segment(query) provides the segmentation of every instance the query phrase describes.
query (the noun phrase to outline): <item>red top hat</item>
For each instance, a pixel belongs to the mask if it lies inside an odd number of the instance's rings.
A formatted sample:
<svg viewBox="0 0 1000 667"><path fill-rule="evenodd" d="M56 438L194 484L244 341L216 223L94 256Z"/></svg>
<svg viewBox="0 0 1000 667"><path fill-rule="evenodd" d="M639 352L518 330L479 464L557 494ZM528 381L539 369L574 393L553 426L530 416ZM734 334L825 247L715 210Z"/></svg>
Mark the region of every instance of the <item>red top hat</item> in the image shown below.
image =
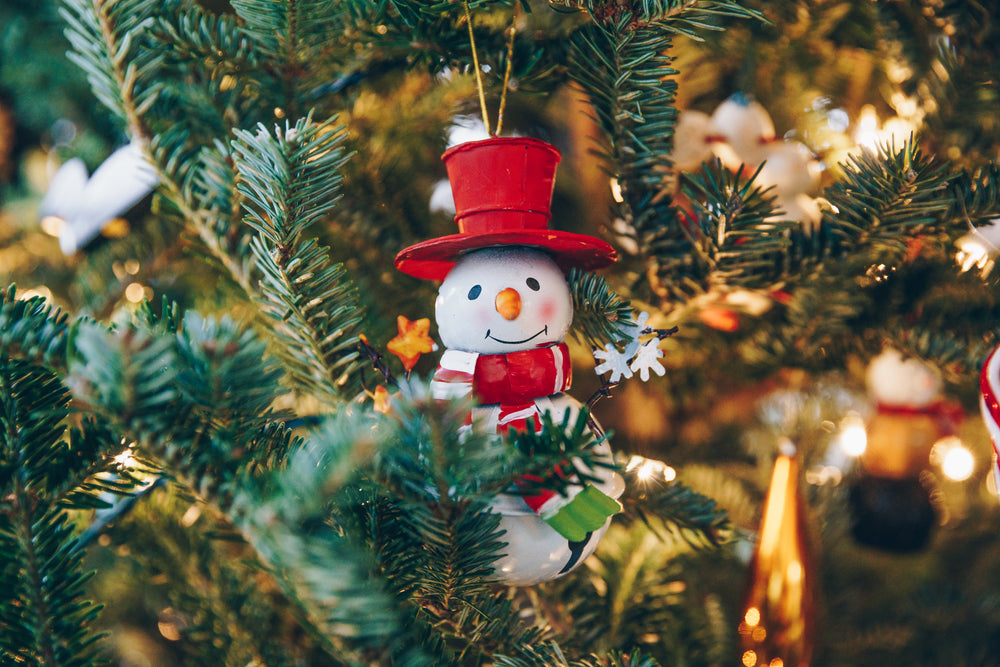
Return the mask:
<svg viewBox="0 0 1000 667"><path fill-rule="evenodd" d="M495 246L529 246L547 250L565 272L574 267L589 270L609 265L617 258L611 245L592 236L548 229L556 168L561 156L554 147L537 139L513 137L463 143L448 150L442 155L453 191L459 233L425 241L404 249L396 256L395 267L403 272L422 279L443 280L462 254L477 249Z"/></svg>

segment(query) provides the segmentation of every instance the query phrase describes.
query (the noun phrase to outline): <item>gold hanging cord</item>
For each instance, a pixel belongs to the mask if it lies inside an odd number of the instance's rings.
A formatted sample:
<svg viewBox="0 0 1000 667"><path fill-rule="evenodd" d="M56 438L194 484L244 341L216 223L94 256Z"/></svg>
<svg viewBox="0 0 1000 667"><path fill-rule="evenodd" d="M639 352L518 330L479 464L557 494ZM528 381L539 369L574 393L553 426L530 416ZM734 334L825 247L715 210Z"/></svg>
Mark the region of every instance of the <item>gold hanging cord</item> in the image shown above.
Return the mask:
<svg viewBox="0 0 1000 667"><path fill-rule="evenodd" d="M490 126L486 104L483 82L474 37L471 14L468 0L465 0L464 5L475 71L477 87L483 120L487 133L490 134Z"/></svg>
<svg viewBox="0 0 1000 667"><path fill-rule="evenodd" d="M485 96L484 86L474 36L470 6L468 0L464 0L464 6L474 64L477 88L483 121L487 134L496 138L501 133L507 93L511 73L516 24L520 7L519 3L515 1L512 21L509 31L507 47L507 56L502 90L499 108L496 132L491 132Z"/></svg>
<svg viewBox="0 0 1000 667"><path fill-rule="evenodd" d="M511 73L513 54L513 50L516 28L516 24L520 7L520 3L515 1L512 20L509 30L506 58L506 63L497 123L496 136L500 135L503 121L503 115L505 108L507 92Z"/></svg>

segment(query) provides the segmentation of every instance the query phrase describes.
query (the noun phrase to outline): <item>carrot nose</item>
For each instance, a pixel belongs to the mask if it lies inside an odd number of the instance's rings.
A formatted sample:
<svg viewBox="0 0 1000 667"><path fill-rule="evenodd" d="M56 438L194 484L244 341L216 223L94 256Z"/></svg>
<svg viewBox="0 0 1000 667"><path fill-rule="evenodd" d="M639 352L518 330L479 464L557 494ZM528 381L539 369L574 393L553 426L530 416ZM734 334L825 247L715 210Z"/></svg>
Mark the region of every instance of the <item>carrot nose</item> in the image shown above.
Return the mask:
<svg viewBox="0 0 1000 667"><path fill-rule="evenodd" d="M495 302L495 308L500 315L507 320L514 320L519 316L521 309L521 301L519 293L514 288L505 288L496 295Z"/></svg>

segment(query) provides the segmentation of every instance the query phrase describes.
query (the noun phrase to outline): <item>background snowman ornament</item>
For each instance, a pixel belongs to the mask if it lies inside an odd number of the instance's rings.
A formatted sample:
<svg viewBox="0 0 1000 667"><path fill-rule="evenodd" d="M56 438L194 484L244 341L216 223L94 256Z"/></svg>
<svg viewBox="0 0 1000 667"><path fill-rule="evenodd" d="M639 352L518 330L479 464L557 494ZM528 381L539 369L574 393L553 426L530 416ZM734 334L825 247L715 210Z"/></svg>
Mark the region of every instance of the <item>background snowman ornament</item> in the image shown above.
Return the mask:
<svg viewBox="0 0 1000 667"><path fill-rule="evenodd" d="M473 395L477 404L463 428L480 427L497 431L541 429L541 415L548 413L554 423L574 423L582 404L565 393L571 382L571 366L565 338L573 318L573 304L565 273L573 267L589 270L607 266L615 260L614 248L592 236L548 229L556 168L561 156L555 148L539 140L519 137L468 142L451 148L443 156L454 196L459 233L422 242L401 251L396 257L396 268L418 278L442 281L434 308L439 336L445 348L431 386L435 398L450 399ZM491 505L500 514L506 547L495 567L496 575L508 584L525 585L552 579L571 571L593 552L614 515L622 508L617 500L624 491L624 480L609 466L586 471L589 481L573 477L561 492L533 487L530 495L502 494ZM607 441L600 441L595 453L610 465L612 457Z"/></svg>
<svg viewBox="0 0 1000 667"><path fill-rule="evenodd" d="M853 517L853 534L859 543L893 552L904 553L919 550L927 544L938 515L932 500L930 476L923 473L929 469L932 449L941 438L955 433L962 418L962 407L943 398L943 381L934 368L916 358L906 357L898 350L887 348L870 362L866 374L866 382L875 410L867 425L867 444L860 458L860 473L851 488L849 500Z"/></svg>
<svg viewBox="0 0 1000 667"><path fill-rule="evenodd" d="M717 158L727 170L749 176L757 172L755 183L763 188L772 188L778 213L772 220L797 220L805 231L814 231L821 219L820 202L810 194L819 188L823 166L804 143L777 136L771 116L761 104L745 94L737 92L717 106L711 115L695 110L680 111L675 136L675 145L671 156L675 172L691 174L699 170L702 164ZM685 205L682 198L678 205Z"/></svg>

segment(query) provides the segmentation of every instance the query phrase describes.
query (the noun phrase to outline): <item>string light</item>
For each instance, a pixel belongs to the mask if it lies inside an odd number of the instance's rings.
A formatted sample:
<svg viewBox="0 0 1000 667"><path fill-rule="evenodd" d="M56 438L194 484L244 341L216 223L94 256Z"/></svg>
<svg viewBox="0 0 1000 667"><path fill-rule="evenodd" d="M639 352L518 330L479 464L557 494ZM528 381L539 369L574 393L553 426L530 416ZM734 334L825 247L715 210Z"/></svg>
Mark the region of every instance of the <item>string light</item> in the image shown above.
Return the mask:
<svg viewBox="0 0 1000 667"><path fill-rule="evenodd" d="M133 454L133 445L130 444L121 452L113 458L114 462L118 465L119 468L127 469L132 467L135 462L135 458Z"/></svg>
<svg viewBox="0 0 1000 667"><path fill-rule="evenodd" d="M877 149L880 140L879 129L879 122L874 106L867 105L862 108L855 132L855 140L858 145L873 150Z"/></svg>
<svg viewBox="0 0 1000 667"><path fill-rule="evenodd" d="M128 301L132 303L140 303L145 297L145 288L139 282L132 282L125 288L125 296Z"/></svg>
<svg viewBox="0 0 1000 667"><path fill-rule="evenodd" d="M1000 236L1000 225L994 220L991 224L976 228L957 239L955 243L958 248L956 255L956 260L960 267L962 272L967 272L975 268L982 278L988 277L995 266L996 258L1000 252L997 247L996 242Z"/></svg>
<svg viewBox="0 0 1000 667"><path fill-rule="evenodd" d="M66 223L64 219L58 216L53 215L49 215L42 218L40 222L40 225L43 231L47 234L55 237L59 237Z"/></svg>
<svg viewBox="0 0 1000 667"><path fill-rule="evenodd" d="M610 186L613 198L616 203L623 203L624 201L621 186L617 178L612 177L610 180Z"/></svg>
<svg viewBox="0 0 1000 667"><path fill-rule="evenodd" d="M865 451L867 447L867 436L864 421L858 413L851 412L842 419L840 431L835 437L837 444L842 451L849 456L854 457L861 456Z"/></svg>
<svg viewBox="0 0 1000 667"><path fill-rule="evenodd" d="M660 461L636 455L632 455L626 467L627 472L635 471L636 476L640 482L648 482L653 480L670 482L676 479L677 474L675 469L668 465Z"/></svg>
<svg viewBox="0 0 1000 667"><path fill-rule="evenodd" d="M944 476L950 480L959 482L967 480L973 473L975 469L975 460L973 454L957 436L950 436L940 440L934 444L931 450L931 460L939 465Z"/></svg>
<svg viewBox="0 0 1000 667"><path fill-rule="evenodd" d="M897 116L888 120L880 126L878 116L874 107L866 104L861 110L854 136L854 140L859 147L875 151L881 146L888 145L900 146L903 142L907 141L917 128L913 122ZM896 101L901 112L905 114L911 110L912 105L909 100L899 97Z"/></svg>
<svg viewBox="0 0 1000 667"><path fill-rule="evenodd" d="M26 300L37 297L41 297L46 300L51 301L53 296L51 291L48 287L41 285L34 288L26 290L17 294L18 300Z"/></svg>

